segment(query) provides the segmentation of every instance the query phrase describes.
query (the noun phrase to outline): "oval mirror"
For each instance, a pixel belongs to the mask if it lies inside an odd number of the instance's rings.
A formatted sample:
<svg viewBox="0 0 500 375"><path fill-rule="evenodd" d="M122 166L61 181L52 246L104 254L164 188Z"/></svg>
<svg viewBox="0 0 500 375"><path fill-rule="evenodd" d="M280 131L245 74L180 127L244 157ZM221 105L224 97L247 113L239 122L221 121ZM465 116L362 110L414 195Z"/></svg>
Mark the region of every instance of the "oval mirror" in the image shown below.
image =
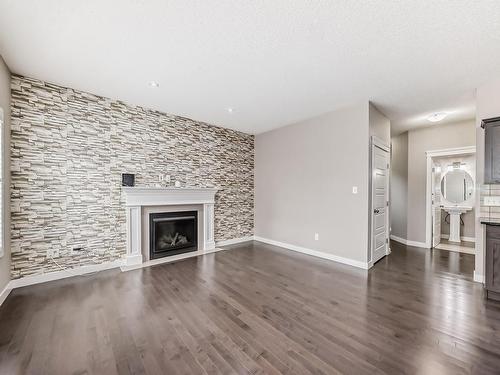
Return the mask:
<svg viewBox="0 0 500 375"><path fill-rule="evenodd" d="M473 180L469 173L461 169L453 169L444 175L441 181L441 191L444 198L448 201L455 204L464 202L471 198L472 198L474 186Z"/></svg>

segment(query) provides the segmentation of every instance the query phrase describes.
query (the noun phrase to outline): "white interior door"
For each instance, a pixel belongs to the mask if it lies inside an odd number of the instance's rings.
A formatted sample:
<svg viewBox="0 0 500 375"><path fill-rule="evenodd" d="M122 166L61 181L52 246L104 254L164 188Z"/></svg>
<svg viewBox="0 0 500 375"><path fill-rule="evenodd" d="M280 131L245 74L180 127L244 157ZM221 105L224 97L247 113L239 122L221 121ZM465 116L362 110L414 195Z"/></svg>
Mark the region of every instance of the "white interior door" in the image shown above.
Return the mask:
<svg viewBox="0 0 500 375"><path fill-rule="evenodd" d="M441 210L440 203L441 205L440 186L440 173L436 173L436 168L439 166L435 164L432 169L431 182L431 188L432 220L432 247L436 247L440 243L441 237Z"/></svg>
<svg viewBox="0 0 500 375"><path fill-rule="evenodd" d="M389 166L390 155L389 150L374 144L372 146L372 240L372 262L374 263L383 257L388 254L389 246Z"/></svg>

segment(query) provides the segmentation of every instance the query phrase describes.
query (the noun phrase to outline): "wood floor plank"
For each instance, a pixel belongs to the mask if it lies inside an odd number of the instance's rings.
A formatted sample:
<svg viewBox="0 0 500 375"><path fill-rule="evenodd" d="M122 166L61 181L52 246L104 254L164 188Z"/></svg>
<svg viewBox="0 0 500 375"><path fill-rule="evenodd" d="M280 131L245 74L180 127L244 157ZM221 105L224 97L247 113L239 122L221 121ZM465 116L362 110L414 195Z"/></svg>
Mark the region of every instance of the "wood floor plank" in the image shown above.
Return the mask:
<svg viewBox="0 0 500 375"><path fill-rule="evenodd" d="M473 255L437 250L425 250L392 243L392 254L378 262L369 272L256 242L229 246L227 251L123 273L113 270L14 290L0 308L0 374L274 374L500 374L500 303L485 300L482 286L472 280L474 261Z"/></svg>

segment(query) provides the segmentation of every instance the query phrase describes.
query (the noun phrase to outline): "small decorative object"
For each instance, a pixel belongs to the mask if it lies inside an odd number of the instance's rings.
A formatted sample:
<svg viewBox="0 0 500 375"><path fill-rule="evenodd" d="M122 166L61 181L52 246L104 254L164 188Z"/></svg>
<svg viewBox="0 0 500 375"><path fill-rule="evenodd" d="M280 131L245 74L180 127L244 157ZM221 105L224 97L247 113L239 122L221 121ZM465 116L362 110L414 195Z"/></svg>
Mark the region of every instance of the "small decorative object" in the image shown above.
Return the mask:
<svg viewBox="0 0 500 375"><path fill-rule="evenodd" d="M135 183L135 175L133 174L122 173L122 186L129 187L133 187Z"/></svg>
<svg viewBox="0 0 500 375"><path fill-rule="evenodd" d="M174 185L177 189L178 188L181 186L181 182L179 181L175 181Z"/></svg>

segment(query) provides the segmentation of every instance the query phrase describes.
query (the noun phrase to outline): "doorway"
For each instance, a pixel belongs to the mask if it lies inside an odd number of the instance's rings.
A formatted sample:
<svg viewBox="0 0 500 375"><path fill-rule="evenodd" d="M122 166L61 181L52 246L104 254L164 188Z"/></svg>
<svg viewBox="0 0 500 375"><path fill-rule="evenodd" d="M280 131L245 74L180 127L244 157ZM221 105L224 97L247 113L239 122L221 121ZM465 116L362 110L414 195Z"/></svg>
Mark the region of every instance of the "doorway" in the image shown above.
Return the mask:
<svg viewBox="0 0 500 375"><path fill-rule="evenodd" d="M474 218L475 172L475 147L465 147L426 152L427 160L427 168L426 247L430 248L474 254L475 229Z"/></svg>
<svg viewBox="0 0 500 375"><path fill-rule="evenodd" d="M389 186L390 164L390 146L386 145L383 141L373 136L371 144L371 238L371 263L373 264L390 253L389 242Z"/></svg>

